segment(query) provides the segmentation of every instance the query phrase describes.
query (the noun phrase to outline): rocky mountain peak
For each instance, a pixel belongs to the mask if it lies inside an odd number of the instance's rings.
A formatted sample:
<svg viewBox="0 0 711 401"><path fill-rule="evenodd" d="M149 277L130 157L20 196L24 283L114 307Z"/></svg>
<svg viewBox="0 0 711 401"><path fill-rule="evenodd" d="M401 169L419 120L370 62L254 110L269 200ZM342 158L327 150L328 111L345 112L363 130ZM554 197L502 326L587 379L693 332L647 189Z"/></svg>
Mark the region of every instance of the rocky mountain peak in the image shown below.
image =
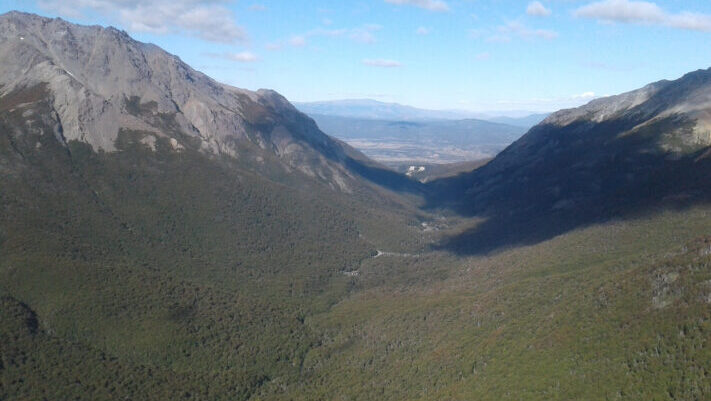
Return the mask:
<svg viewBox="0 0 711 401"><path fill-rule="evenodd" d="M168 138L177 150L196 142L201 152L238 158L251 158L257 164L273 158L287 172L295 169L340 189L349 191L354 174L343 165L346 160L365 161L365 157L343 143L323 134L312 120L298 111L282 96L275 91L263 89L255 92L219 83L156 46L133 40L126 32L110 27L74 25L58 18L52 19L24 13L12 12L0 16L0 96L42 85L47 91L46 98L66 141L76 140L87 143L95 150L116 151L116 142L121 132L138 133L149 144L160 138Z"/></svg>

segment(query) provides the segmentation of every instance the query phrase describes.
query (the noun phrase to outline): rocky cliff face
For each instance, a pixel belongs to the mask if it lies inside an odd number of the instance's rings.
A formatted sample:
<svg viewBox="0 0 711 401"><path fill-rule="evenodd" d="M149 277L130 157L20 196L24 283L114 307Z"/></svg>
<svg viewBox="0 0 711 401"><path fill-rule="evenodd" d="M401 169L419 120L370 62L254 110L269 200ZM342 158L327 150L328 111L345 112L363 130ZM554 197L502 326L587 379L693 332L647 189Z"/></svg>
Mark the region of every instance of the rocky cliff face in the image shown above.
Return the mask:
<svg viewBox="0 0 711 401"><path fill-rule="evenodd" d="M117 150L117 140L123 131L134 133L143 144L153 148L158 139L167 139L175 152L190 146L206 153L246 160L254 165L275 162L286 172L297 170L342 191L351 192L357 175L344 165L355 161L360 166L369 164L366 158L348 146L323 134L312 120L300 113L283 97L271 90L248 91L219 83L191 68L178 58L153 45L137 42L120 30L95 26L78 26L59 19L50 19L23 13L11 12L0 17L0 96L5 98L5 108L25 107L24 113L32 113L32 106L25 104L9 104L7 99L41 87L51 110L50 117L60 140L86 142L96 151L112 152Z"/></svg>

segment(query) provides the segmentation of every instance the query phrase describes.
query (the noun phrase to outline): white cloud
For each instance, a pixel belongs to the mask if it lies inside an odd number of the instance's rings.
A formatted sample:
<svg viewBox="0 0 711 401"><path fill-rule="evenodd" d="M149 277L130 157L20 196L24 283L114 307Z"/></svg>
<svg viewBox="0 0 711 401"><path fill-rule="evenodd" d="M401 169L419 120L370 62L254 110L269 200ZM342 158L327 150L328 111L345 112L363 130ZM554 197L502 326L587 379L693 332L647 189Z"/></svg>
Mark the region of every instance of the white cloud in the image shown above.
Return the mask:
<svg viewBox="0 0 711 401"><path fill-rule="evenodd" d="M243 63L247 63L256 62L260 60L258 56L251 52L247 51L236 53L204 53L205 56L213 58L219 58L238 62Z"/></svg>
<svg viewBox="0 0 711 401"><path fill-rule="evenodd" d="M359 31L351 34L349 37L353 40L360 43L371 44L376 42L376 38L375 37L371 32L367 31Z"/></svg>
<svg viewBox="0 0 711 401"><path fill-rule="evenodd" d="M259 61L259 57L256 55L248 51L242 51L244 52L226 54L226 58L227 58L233 61L241 62L246 63Z"/></svg>
<svg viewBox="0 0 711 401"><path fill-rule="evenodd" d="M350 39L360 43L371 44L377 41L374 33L383 28L378 25L370 24L362 27L356 28L351 29L349 35Z"/></svg>
<svg viewBox="0 0 711 401"><path fill-rule="evenodd" d="M592 99L596 97L596 96L595 92L589 91L588 92L584 92L580 94L573 95L571 98L574 100L579 100Z"/></svg>
<svg viewBox="0 0 711 401"><path fill-rule="evenodd" d="M442 0L386 0L384 1L391 4L402 5L409 5L429 10L430 11L435 11L440 12L449 11L450 8L446 2Z"/></svg>
<svg viewBox="0 0 711 401"><path fill-rule="evenodd" d="M306 39L304 36L296 35L291 37L288 41L289 45L293 46L294 47L302 47L306 45Z"/></svg>
<svg viewBox="0 0 711 401"><path fill-rule="evenodd" d="M428 35L431 31L431 30L425 27L421 26L417 28L415 32L419 35Z"/></svg>
<svg viewBox="0 0 711 401"><path fill-rule="evenodd" d="M330 37L334 37L343 36L350 31L346 29L327 29L319 28L298 36L309 37L315 37L319 36Z"/></svg>
<svg viewBox="0 0 711 401"><path fill-rule="evenodd" d="M486 52L482 52L484 53L480 53L475 56L476 59L481 61L488 60L492 57L491 56L490 53Z"/></svg>
<svg viewBox="0 0 711 401"><path fill-rule="evenodd" d="M711 15L687 12L683 12L676 14L668 13L656 4L651 2L622 0L603 0L580 7L574 13L575 17L594 19L604 23L624 23L666 26L679 29L711 32Z"/></svg>
<svg viewBox="0 0 711 401"><path fill-rule="evenodd" d="M488 42L499 43L506 43L511 41L513 37L518 37L522 39L529 40L539 39L550 40L556 39L558 37L558 33L552 30L540 29L532 29L527 27L521 23L516 21L512 21L498 27L496 33L487 39Z"/></svg>
<svg viewBox="0 0 711 401"><path fill-rule="evenodd" d="M586 5L579 8L573 14L578 17L598 19L605 22L644 23L657 23L663 21L665 14L663 10L655 4L642 1L614 0L605 0Z"/></svg>
<svg viewBox="0 0 711 401"><path fill-rule="evenodd" d="M266 11L267 9L264 5L260 4L254 4L249 7L250 12L251 11Z"/></svg>
<svg viewBox="0 0 711 401"><path fill-rule="evenodd" d="M46 10L56 12L61 15L76 18L81 18L85 12L96 12L110 19L111 23L117 23L127 30L135 32L147 32L158 34L179 33L183 32L207 41L226 43L232 43L246 40L247 36L243 28L237 25L231 11L222 5L223 0L64 0L40 0L37 5Z"/></svg>
<svg viewBox="0 0 711 401"><path fill-rule="evenodd" d="M694 13L685 12L675 15L670 15L667 20L666 23L669 27L681 29L707 32L711 32L711 15L707 15Z"/></svg>
<svg viewBox="0 0 711 401"><path fill-rule="evenodd" d="M375 33L383 28L379 25L375 24L366 24L359 27L347 29L343 28L339 29L335 29L317 28L302 34L294 35L286 41L280 41L267 44L266 49L274 51L283 49L286 45L294 47L302 47L306 46L310 38L319 37L328 37L332 38L341 37L345 37L355 42L367 44L371 44L377 42Z"/></svg>
<svg viewBox="0 0 711 401"><path fill-rule="evenodd" d="M529 3L526 10L526 14L531 16L544 17L551 15L551 10L546 8L541 2L537 1L532 1L534 2Z"/></svg>
<svg viewBox="0 0 711 401"><path fill-rule="evenodd" d="M403 66L400 62L394 60L382 59L365 59L361 62L365 65L376 67L387 68L395 68Z"/></svg>

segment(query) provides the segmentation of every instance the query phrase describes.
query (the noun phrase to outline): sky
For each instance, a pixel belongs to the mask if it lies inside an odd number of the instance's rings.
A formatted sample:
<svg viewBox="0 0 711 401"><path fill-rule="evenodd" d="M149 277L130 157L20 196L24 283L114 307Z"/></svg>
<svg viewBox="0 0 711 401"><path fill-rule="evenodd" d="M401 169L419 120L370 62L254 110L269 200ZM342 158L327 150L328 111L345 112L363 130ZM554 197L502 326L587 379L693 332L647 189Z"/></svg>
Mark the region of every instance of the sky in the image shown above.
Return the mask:
<svg viewBox="0 0 711 401"><path fill-rule="evenodd" d="M482 0L311 0L0 0L0 13L16 9L85 24L111 25L123 29L139 41L151 42L180 57L191 66L224 83L247 89L271 88L293 101L314 101L367 98L431 109L451 109L503 113L515 110L546 112L583 104L594 98L625 92L662 79L675 79L688 72L711 67L711 0L636 1L628 0L551 0L529 1Z"/></svg>

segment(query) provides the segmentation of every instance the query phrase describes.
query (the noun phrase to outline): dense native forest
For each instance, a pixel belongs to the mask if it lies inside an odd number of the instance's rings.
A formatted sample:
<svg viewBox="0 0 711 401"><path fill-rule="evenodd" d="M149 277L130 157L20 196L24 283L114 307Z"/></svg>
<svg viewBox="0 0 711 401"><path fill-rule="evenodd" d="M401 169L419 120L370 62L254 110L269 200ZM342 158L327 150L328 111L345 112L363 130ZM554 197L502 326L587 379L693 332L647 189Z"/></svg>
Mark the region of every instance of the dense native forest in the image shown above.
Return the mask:
<svg viewBox="0 0 711 401"><path fill-rule="evenodd" d="M166 113L157 102L125 95L117 104L101 101L102 110L114 107L134 126L119 129L112 152L90 146L86 138L68 139L50 83L0 90L0 400L490 400L702 400L711 397L711 210L707 189L709 145L696 114L660 115L711 82L711 72L702 71L659 85L646 103L624 107L625 96L555 115L475 171L444 173L425 184L384 168L318 131L311 120L284 105L272 94L240 94L233 120L247 126L245 137L216 152L205 151L205 138L183 131L187 118L181 108ZM588 115L622 109L615 119L594 124ZM182 77L193 86L203 78L181 66ZM211 97L234 93L210 82Z"/></svg>

